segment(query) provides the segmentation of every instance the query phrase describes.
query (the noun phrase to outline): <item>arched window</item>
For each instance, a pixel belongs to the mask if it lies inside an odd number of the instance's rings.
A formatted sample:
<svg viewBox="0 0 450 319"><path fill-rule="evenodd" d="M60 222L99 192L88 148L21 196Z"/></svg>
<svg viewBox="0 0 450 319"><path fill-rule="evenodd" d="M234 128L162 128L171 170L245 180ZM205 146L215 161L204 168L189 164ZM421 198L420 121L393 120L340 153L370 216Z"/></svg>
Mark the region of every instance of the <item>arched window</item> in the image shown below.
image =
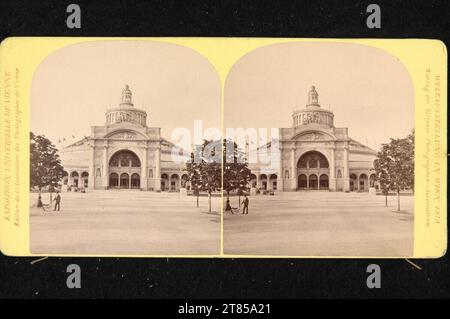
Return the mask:
<svg viewBox="0 0 450 319"><path fill-rule="evenodd" d="M115 153L110 160L109 166L114 167L139 167L141 166L140 161L136 154L131 151L127 150L123 150Z"/></svg>
<svg viewBox="0 0 450 319"><path fill-rule="evenodd" d="M322 153L315 151L309 151L302 155L297 164L298 169L299 168L314 168L312 169L319 168L329 168L329 164L327 159L326 158Z"/></svg>

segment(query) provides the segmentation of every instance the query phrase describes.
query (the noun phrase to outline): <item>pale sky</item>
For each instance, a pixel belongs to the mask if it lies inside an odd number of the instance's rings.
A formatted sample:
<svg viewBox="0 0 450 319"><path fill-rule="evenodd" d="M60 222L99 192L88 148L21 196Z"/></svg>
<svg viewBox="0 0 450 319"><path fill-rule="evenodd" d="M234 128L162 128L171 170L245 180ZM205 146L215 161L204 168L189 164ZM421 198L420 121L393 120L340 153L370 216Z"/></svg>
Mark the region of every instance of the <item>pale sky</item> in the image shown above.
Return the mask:
<svg viewBox="0 0 450 319"><path fill-rule="evenodd" d="M322 108L331 109L334 113L334 123L336 127L348 127L350 137L378 151L380 143L388 142L390 137L396 138L406 137L414 127L414 89L408 73L401 63L396 58L385 52L371 47L353 44L325 43L308 43L298 43L276 44L254 50L239 60L233 67L228 76L225 88L225 122L227 127L252 127L257 128L292 127L292 114L294 107L304 107L307 102L307 93L314 84L319 95L319 102Z"/></svg>
<svg viewBox="0 0 450 319"><path fill-rule="evenodd" d="M194 119L202 119L204 127L221 127L221 87L219 78L215 69L206 59L191 49L171 44L152 41L96 41L69 46L54 52L45 59L36 72L33 81L31 95L31 130L38 134L44 134L56 144L58 139L66 138L66 145L89 135L91 126L105 124L105 113L108 107L117 106L120 102L122 89L128 84L133 94L133 103L136 108L141 108L147 111L147 125L151 127L161 127L163 137L170 140L173 128L184 127L193 131Z"/></svg>
<svg viewBox="0 0 450 319"><path fill-rule="evenodd" d="M31 93L31 130L38 134L44 134L57 144L58 139L66 138L66 145L89 135L91 125L104 125L106 108L116 106L120 101L122 88L128 83L133 94L134 105L147 111L147 126L162 127L162 137L171 140L172 129L183 127L193 130L194 120L202 119L204 129L211 127L221 128L220 93L220 82L214 67L203 56L188 48L172 44L153 41L96 41L69 46L54 52L46 58L35 73ZM349 127L349 136L377 150L380 143L388 142L390 137L405 137L414 126L414 91L407 71L394 57L380 50L362 45L330 43L289 43L273 45L254 50L239 60L230 71L225 88L225 127L263 128L282 127L291 127L293 107L304 107L307 101L307 93L312 85L316 86L321 106L334 112L335 127Z"/></svg>

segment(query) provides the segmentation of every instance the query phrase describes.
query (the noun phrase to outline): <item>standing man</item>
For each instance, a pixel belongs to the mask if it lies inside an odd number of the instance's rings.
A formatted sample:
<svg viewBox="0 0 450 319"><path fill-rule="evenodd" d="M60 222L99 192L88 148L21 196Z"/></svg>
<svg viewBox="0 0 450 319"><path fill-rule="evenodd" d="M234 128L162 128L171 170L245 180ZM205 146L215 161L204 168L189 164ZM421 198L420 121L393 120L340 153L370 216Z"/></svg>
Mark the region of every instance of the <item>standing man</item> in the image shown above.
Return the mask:
<svg viewBox="0 0 450 319"><path fill-rule="evenodd" d="M248 214L248 210L249 200L247 197L247 195L244 195L244 199L242 203L244 205L243 209L243 213L241 214Z"/></svg>
<svg viewBox="0 0 450 319"><path fill-rule="evenodd" d="M55 212L57 208L58 211L60 211L60 205L61 197L59 193L59 191L57 191L55 199L55 203L54 210Z"/></svg>

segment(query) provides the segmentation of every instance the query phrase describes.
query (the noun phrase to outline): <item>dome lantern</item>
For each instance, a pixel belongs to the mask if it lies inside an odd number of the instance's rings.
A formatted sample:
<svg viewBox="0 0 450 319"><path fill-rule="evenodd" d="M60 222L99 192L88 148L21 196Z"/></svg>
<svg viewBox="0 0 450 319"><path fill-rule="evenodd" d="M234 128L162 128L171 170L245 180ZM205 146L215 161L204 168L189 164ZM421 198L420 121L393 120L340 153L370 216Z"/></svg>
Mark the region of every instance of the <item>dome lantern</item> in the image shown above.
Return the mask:
<svg viewBox="0 0 450 319"><path fill-rule="evenodd" d="M131 90L130 90L128 85L126 85L124 89L122 91L122 96L120 106L124 106L126 107L133 106L132 99L132 94Z"/></svg>
<svg viewBox="0 0 450 319"><path fill-rule="evenodd" d="M318 93L315 88L315 86L312 86L310 91L308 93L308 105L306 106L318 106L320 107L318 100Z"/></svg>

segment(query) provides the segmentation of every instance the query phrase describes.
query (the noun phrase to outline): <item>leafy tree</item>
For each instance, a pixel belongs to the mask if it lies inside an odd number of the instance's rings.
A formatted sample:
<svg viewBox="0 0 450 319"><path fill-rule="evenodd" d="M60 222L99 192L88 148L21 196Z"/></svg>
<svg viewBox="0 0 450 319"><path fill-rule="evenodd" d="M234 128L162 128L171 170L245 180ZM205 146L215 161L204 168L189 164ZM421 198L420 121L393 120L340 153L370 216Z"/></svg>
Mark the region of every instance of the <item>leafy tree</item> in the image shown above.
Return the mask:
<svg viewBox="0 0 450 319"><path fill-rule="evenodd" d="M406 164L407 176L407 184L410 189L411 187L411 189L414 194L414 183L415 157L415 130L413 129L411 133L406 137L405 146L405 150L406 156L408 160Z"/></svg>
<svg viewBox="0 0 450 319"><path fill-rule="evenodd" d="M377 158L374 162L374 166L376 178L378 182L382 193L385 197L385 206L388 207L387 197L389 193L390 188L389 169L389 162L390 160L388 154L388 149L387 144L383 144L382 148L378 153Z"/></svg>
<svg viewBox="0 0 450 319"><path fill-rule="evenodd" d="M387 204L387 197L389 190L397 192L397 210L400 211L400 193L402 190L414 188L414 130L408 137L401 139L391 139L390 143L386 144L383 144L374 163L376 177L380 185L381 190L386 197L386 206Z"/></svg>
<svg viewBox="0 0 450 319"><path fill-rule="evenodd" d="M208 204L209 208L208 211L211 212L211 198L213 192L220 190L221 186L221 176L222 170L220 153L221 155L221 141L208 141L204 140L202 145L196 146L193 154L191 154L191 161L187 165L186 169L188 173L188 177L194 190L198 192L203 191L208 193ZM198 196L197 201L198 203Z"/></svg>
<svg viewBox="0 0 450 319"><path fill-rule="evenodd" d="M43 135L36 135L30 131L30 186L38 188L40 195L43 188L47 187L51 192L58 187L60 181L63 176L63 167L59 158L58 151L54 145Z"/></svg>
<svg viewBox="0 0 450 319"><path fill-rule="evenodd" d="M250 178L251 172L248 167L248 163L244 153L238 146L236 143L228 139L223 139L223 182L222 188L227 194L227 200L231 191L236 191L239 196L239 207L240 205L240 196L244 194L244 192L248 191L248 185Z"/></svg>

